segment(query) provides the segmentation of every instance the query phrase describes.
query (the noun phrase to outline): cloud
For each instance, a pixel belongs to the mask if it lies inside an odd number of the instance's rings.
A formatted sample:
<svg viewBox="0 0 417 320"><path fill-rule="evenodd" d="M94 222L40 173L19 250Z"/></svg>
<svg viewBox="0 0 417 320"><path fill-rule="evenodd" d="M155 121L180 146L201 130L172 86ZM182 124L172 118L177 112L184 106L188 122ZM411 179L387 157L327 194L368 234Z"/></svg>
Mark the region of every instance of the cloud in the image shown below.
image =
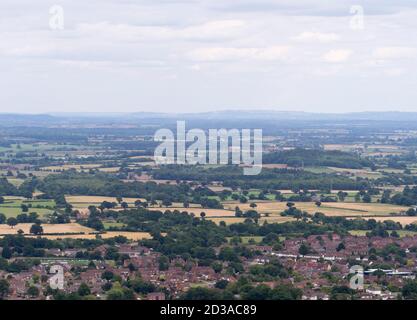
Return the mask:
<svg viewBox="0 0 417 320"><path fill-rule="evenodd" d="M407 47L382 47L376 49L373 54L373 57L377 59L385 60L398 59L407 59L416 58L417 56L417 48Z"/></svg>
<svg viewBox="0 0 417 320"><path fill-rule="evenodd" d="M199 25L191 26L183 29L178 32L180 36L186 39L208 39L213 38L218 39L234 37L242 34L242 29L246 26L246 22L242 20L224 20L210 21L206 23Z"/></svg>
<svg viewBox="0 0 417 320"><path fill-rule="evenodd" d="M86 2L59 0L65 12L65 28L53 31L49 27L49 13L50 1L2 0L0 6L0 86L9 88L0 98L2 108L47 108L48 87L56 89L54 108L110 110L116 106L132 110L139 105L149 106L150 110L170 111L173 107L200 111L204 108L259 105L316 107L327 106L333 111L335 102L349 111L356 102L345 99L346 88L354 89L362 78L361 88L364 105L386 105L386 96L374 94L370 91L373 87L387 91L397 87L398 97L392 97L393 106L414 104L417 100L416 83L417 65L417 38L413 35L417 27L417 0L241 0L235 1L213 0L93 0ZM350 9L353 4L364 6L366 26L361 30L350 29ZM100 84L95 86L98 90L91 90L91 83ZM331 94L321 94L330 87ZM370 85L362 86L368 80Z"/></svg>
<svg viewBox="0 0 417 320"><path fill-rule="evenodd" d="M413 0L398 0L394 1L390 0L340 0L336 1L320 0L245 0L234 1L214 0L206 0L208 6L218 10L228 11L261 12L279 12L286 15L326 16L345 16L349 15L350 7L354 5L360 5L364 7L367 15L377 15L394 14L403 11L417 9L417 3Z"/></svg>
<svg viewBox="0 0 417 320"><path fill-rule="evenodd" d="M324 54L323 58L326 62L335 63L339 63L344 62L348 60L352 53L352 51L350 50L338 49L340 50L331 50Z"/></svg>
<svg viewBox="0 0 417 320"><path fill-rule="evenodd" d="M245 48L223 47L218 47L200 48L192 51L188 55L192 60L213 62L214 61L231 61L246 60L269 61L280 60L285 59L288 55L290 48L289 46L269 46L271 47L257 48Z"/></svg>
<svg viewBox="0 0 417 320"><path fill-rule="evenodd" d="M389 76L394 77L400 76L406 73L406 71L404 69L400 68L393 68L391 69L387 69L383 71L385 75Z"/></svg>
<svg viewBox="0 0 417 320"><path fill-rule="evenodd" d="M338 41L340 38L340 36L334 33L330 33L310 32L303 32L293 38L294 40L302 42L313 42L326 43Z"/></svg>
<svg viewBox="0 0 417 320"><path fill-rule="evenodd" d="M242 34L242 30L246 25L245 21L234 19L228 20L218 20L208 21L204 23L186 26L185 27L171 26L136 25L126 24L116 24L105 21L98 23L84 23L77 25L76 30L80 35L89 36L97 36L105 38L111 38L124 41L136 41L181 40L219 40L232 38Z"/></svg>

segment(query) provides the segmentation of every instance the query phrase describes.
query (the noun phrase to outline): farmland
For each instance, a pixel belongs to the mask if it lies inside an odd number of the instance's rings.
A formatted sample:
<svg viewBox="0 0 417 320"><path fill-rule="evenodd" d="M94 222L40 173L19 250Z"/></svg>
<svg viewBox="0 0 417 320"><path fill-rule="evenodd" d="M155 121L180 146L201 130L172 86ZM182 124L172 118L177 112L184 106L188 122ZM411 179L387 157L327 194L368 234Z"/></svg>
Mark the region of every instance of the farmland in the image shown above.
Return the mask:
<svg viewBox="0 0 417 320"><path fill-rule="evenodd" d="M259 224L261 224L261 226L264 222L273 223L282 223L289 222L297 220L291 217L274 216L270 216L268 217L261 217L259 220ZM245 218L227 217L215 217L213 218L208 218L208 220L212 221L218 224L222 221L224 221L227 225L235 223L241 223L245 221Z"/></svg>
<svg viewBox="0 0 417 320"><path fill-rule="evenodd" d="M397 232L400 238L409 237L413 237L417 235L417 232L413 231L401 230L397 231ZM353 230L349 232L351 235L358 236L366 236L366 234L367 232L363 230Z"/></svg>
<svg viewBox="0 0 417 320"><path fill-rule="evenodd" d="M54 212L55 204L53 200L28 200L21 198L9 197L5 197L4 203L0 204L0 213L2 213L7 217L15 217L23 212L21 208L22 204L28 206L28 212L36 212L41 218L45 216Z"/></svg>
<svg viewBox="0 0 417 320"><path fill-rule="evenodd" d="M25 310L35 315L34 307L4 309L2 300L45 301L37 305L56 304L60 301L127 300L145 318L145 301L153 301L154 313L149 318L196 318L204 313L223 318L234 316L279 317L281 301L302 299L313 316L312 305L322 301L417 300L417 1L244 0L114 1L5 1L0 2L0 285L0 301L3 317ZM38 316L82 315L79 301L52 313L46 306ZM331 315L336 318L358 310L348 307ZM261 301L270 301L275 313L263 309ZM106 306L88 309L98 318ZM303 309L299 302L290 307L292 315ZM128 315L127 309L114 307L113 311ZM324 306L316 315L329 313Z"/></svg>
<svg viewBox="0 0 417 320"><path fill-rule="evenodd" d="M88 208L88 206L93 205L97 206L99 205L104 201L117 203L118 202L116 197L96 196L73 196L67 195L65 200L76 208ZM135 201L139 200L143 201L147 201L145 199L141 198L123 198L123 201L127 203L132 206L134 205Z"/></svg>
<svg viewBox="0 0 417 320"><path fill-rule="evenodd" d="M43 233L40 237L48 239L96 239L98 235L101 239L107 239L115 237L122 236L134 241L150 238L150 234L145 232L108 231L98 234L95 230L75 223L70 223L66 224L43 224ZM30 229L33 224L25 223L21 223L12 228L9 226L4 224L0 224L0 236L9 235L16 235L19 231L23 231L23 235L30 237L39 237L30 234Z"/></svg>
<svg viewBox="0 0 417 320"><path fill-rule="evenodd" d="M47 224L43 225L44 233L47 234L54 234L75 233L86 233L86 234L94 232L94 230L80 225L76 223L70 223L68 224ZM0 225L0 234L2 235L13 234L17 234L19 230L23 230L24 234L30 235L30 227L33 225L29 223L21 223L12 228L7 225Z"/></svg>
<svg viewBox="0 0 417 320"><path fill-rule="evenodd" d="M164 122L134 125L128 124L89 125L89 119L81 125L68 124L59 129L62 134L57 137L55 123L38 134L38 128L3 128L5 140L0 149L0 246L4 271L16 278L27 269L36 273L58 260L72 267L67 274L75 284L82 277L91 283L102 280L102 273L109 271L115 274L113 278L90 288L98 296L107 298L113 292L105 284L123 288L127 292L133 288L128 280L119 283L117 279L125 276L152 284L156 294L168 292L177 299L191 287L227 292L216 287L219 280L228 278L237 284L243 275L253 288L263 283L280 284L291 275L296 286L304 288L306 280L325 284L314 291L325 296L334 285L329 279L337 279L343 285L346 278L340 274L353 258L368 267L368 261L395 269L414 269L415 252L411 246L417 246L417 155L413 153L417 130L401 134L401 140L391 140L398 132L387 134L385 126L381 126L382 133L377 135L366 130L334 127L277 129L275 124L265 127L269 136L264 145L265 164L260 175L244 176L242 165L161 165L152 160L156 145L151 136ZM339 257L322 265L320 260L304 261L303 255ZM78 286L65 288L65 294L78 294ZM27 281L19 294L27 298ZM147 298L146 294L132 290L135 297ZM390 254L403 248L410 250L396 255ZM283 260L278 253L290 256ZM238 288L238 294L247 295ZM23 266L14 262L25 261Z"/></svg>
<svg viewBox="0 0 417 320"><path fill-rule="evenodd" d="M181 212L185 211L196 216L200 216L201 213L204 212L206 217L234 217L235 214L233 210L214 209L196 208L190 207L192 208L178 207L170 207L166 208L149 208L150 211L163 211L168 210L172 211L177 210Z"/></svg>
<svg viewBox="0 0 417 320"><path fill-rule="evenodd" d="M107 232L100 234L76 234L70 235L72 234L66 235L43 235L42 237L50 240L69 239L74 239L93 240L99 238L97 237L104 239L108 239L120 236L126 237L128 239L134 241L142 240L151 238L150 234L145 232Z"/></svg>
<svg viewBox="0 0 417 320"><path fill-rule="evenodd" d="M377 221L392 221L397 222L404 226L417 223L417 217L412 217L402 216L398 217L396 216L394 217L373 217L372 219L376 220ZM368 218L363 218L366 219L370 219Z"/></svg>
<svg viewBox="0 0 417 320"><path fill-rule="evenodd" d="M398 214L403 213L409 208L401 206L373 203L339 203L341 202L333 203L322 203L320 207L310 202L295 203L296 208L309 213L312 214L319 212L329 216L340 216L344 217L361 216L388 216L392 214ZM256 202L257 207L256 208L259 213L279 214L288 208L286 202ZM241 210L247 210L251 209L250 204L229 203L225 203L225 208L231 209L238 205Z"/></svg>

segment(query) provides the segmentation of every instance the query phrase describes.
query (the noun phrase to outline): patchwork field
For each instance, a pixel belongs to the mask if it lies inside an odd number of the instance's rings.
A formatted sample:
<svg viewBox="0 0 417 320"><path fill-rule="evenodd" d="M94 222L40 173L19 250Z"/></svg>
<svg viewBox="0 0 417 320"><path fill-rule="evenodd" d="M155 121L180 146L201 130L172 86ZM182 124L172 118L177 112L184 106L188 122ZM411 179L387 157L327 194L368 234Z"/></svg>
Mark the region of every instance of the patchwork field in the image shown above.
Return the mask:
<svg viewBox="0 0 417 320"><path fill-rule="evenodd" d="M355 195L359 192L355 190L332 190L330 194L323 193L319 190L310 190L311 192L315 192L321 195L328 196L337 197L337 193L340 191L346 192L348 194L345 199L345 202L355 202ZM287 198L297 195L293 191L286 189L281 190L274 190L279 192ZM255 196L257 199L260 193L261 193L261 189L250 189L246 196ZM317 173L334 172L327 168L322 167L320 168L316 168L318 172L314 172ZM270 193L266 195L266 201L275 201L275 195ZM224 202L234 202L237 200L233 200L231 195L226 198ZM238 196L244 195L241 192L235 191L231 193ZM208 196L211 198L221 201L220 196ZM373 196L371 201L376 203L376 200L381 196ZM261 200L252 200L254 201L259 201ZM403 187L401 190L402 191Z"/></svg>
<svg viewBox="0 0 417 320"><path fill-rule="evenodd" d="M365 147L361 144L325 144L324 146L324 150L335 150L349 152L359 149L363 149Z"/></svg>
<svg viewBox="0 0 417 320"><path fill-rule="evenodd" d="M24 181L24 179L14 178L12 178L8 177L7 179L9 183L13 184L14 186L19 187Z"/></svg>
<svg viewBox="0 0 417 320"><path fill-rule="evenodd" d="M403 230L398 230L396 231L400 237L401 238L410 236L414 236L417 235L417 232L413 231ZM349 231L350 234L356 236L366 236L366 235L368 231L364 230L353 230Z"/></svg>
<svg viewBox="0 0 417 320"><path fill-rule="evenodd" d="M181 212L186 211L189 213L193 213L196 216L200 216L200 213L203 212L206 214L206 217L234 217L235 214L234 210L214 209L207 209L199 207L198 208L192 207L188 208L180 207L171 207L167 208L148 208L148 210L153 211L161 211L163 212L167 210L171 210L172 211L177 210Z"/></svg>
<svg viewBox="0 0 417 320"><path fill-rule="evenodd" d="M324 147L325 150L337 150L347 152L354 152L359 150L369 156L383 156L387 155L400 154L405 151L398 146L390 145L370 145L366 146L366 148L364 144L325 144Z"/></svg>
<svg viewBox="0 0 417 320"><path fill-rule="evenodd" d="M123 236L131 240L138 241L136 240L151 239L152 237L149 233L145 232L136 232L118 231L110 231L100 235L104 239L110 238L118 236Z"/></svg>
<svg viewBox="0 0 417 320"><path fill-rule="evenodd" d="M400 217L382 217L366 218L363 219L373 219L377 221L386 221L388 220L401 223L403 226L410 224L416 224L417 222L417 217L402 216Z"/></svg>
<svg viewBox="0 0 417 320"><path fill-rule="evenodd" d="M152 238L150 234L146 232L108 232L104 233L99 235L99 236L104 239L112 238L118 236L123 236L131 240L136 241L141 240L148 239ZM96 239L97 235L95 234L85 234L81 235L61 235L41 236L44 238L51 239L49 240L64 239Z"/></svg>
<svg viewBox="0 0 417 320"><path fill-rule="evenodd" d="M65 164L67 165L56 166L52 166L42 167L41 170L46 171L61 171L73 169L80 171L81 170L86 170L100 167L102 165L100 164Z"/></svg>
<svg viewBox="0 0 417 320"><path fill-rule="evenodd" d="M21 205L24 204L29 206L28 213L32 212L36 212L41 218L48 214L50 214L54 212L55 203L54 200L27 200L21 197L11 197L5 196L5 202L2 204L0 204L0 213L2 213L7 217L15 217L23 212L22 211Z"/></svg>
<svg viewBox="0 0 417 320"><path fill-rule="evenodd" d="M376 179L382 177L382 174L379 172L377 172L365 169L347 169L332 167L328 167L331 171L341 173L354 175L354 176L363 178Z"/></svg>
<svg viewBox="0 0 417 320"><path fill-rule="evenodd" d="M125 224L123 223L115 222L103 221L103 223L105 230L108 230L110 228L121 228L125 226Z"/></svg>
<svg viewBox="0 0 417 320"><path fill-rule="evenodd" d="M245 218L229 217L220 218L222 217L217 217L215 218L209 218L207 219L214 222L217 224L218 224L222 221L223 221L228 225L236 223L240 223L244 222Z"/></svg>
<svg viewBox="0 0 417 320"><path fill-rule="evenodd" d="M70 223L68 224L42 224L43 229L45 234L52 233L90 233L95 231L90 228L80 225L76 223ZM4 223L0 225L0 235L17 234L19 229L25 232L23 234L30 234L30 229L33 224L29 223L23 223L19 224L12 228Z"/></svg>
<svg viewBox="0 0 417 320"><path fill-rule="evenodd" d="M95 230L76 223L70 223L66 224L42 224L44 232L43 238L52 239L63 239L67 238L76 239L95 239L96 237ZM108 231L108 232L100 234L100 237L104 239L112 238L118 236L123 236L134 241L151 238L150 234L146 232L136 232L114 231ZM23 223L17 225L13 228L5 224L0 224L0 236L18 234L18 230L22 230L26 236L33 237L30 233L31 223ZM47 235L50 234L62 234L64 235Z"/></svg>
<svg viewBox="0 0 417 320"><path fill-rule="evenodd" d="M241 243L246 245L250 243L251 242L258 244L261 242L262 242L263 238L262 236L243 236L245 237L240 237ZM229 244L232 238L228 238Z"/></svg>
<svg viewBox="0 0 417 320"><path fill-rule="evenodd" d="M284 169L288 168L288 165L286 164L263 164L262 167L268 169Z"/></svg>
<svg viewBox="0 0 417 320"><path fill-rule="evenodd" d="M98 168L99 171L109 173L115 173L119 171L120 167L101 167L103 168Z"/></svg>
<svg viewBox="0 0 417 320"><path fill-rule="evenodd" d="M258 224L262 225L265 221L269 223L283 223L293 221L297 220L296 219L291 217L273 216L269 216L271 217L263 217L258 220ZM221 217L217 217L215 218L209 218L208 220L212 221L218 224L222 221L224 221L227 225L237 223L241 223L245 221L245 218L229 217L219 218Z"/></svg>
<svg viewBox="0 0 417 320"><path fill-rule="evenodd" d="M329 216L366 216L389 215L392 213L398 214L407 210L407 207L386 204L370 203L348 203L344 202L328 203L324 203L318 208L315 203L309 202L297 202L294 207L312 214L319 212ZM254 202L258 205L255 209L260 213L278 214L287 209L286 202ZM225 209L233 210L237 205L242 210L250 210L250 203L242 204L234 202L232 203L229 202L224 204Z"/></svg>
<svg viewBox="0 0 417 320"><path fill-rule="evenodd" d="M212 185L208 186L209 189L215 192L220 192L225 190L230 191L232 191L232 189L228 187L219 186L215 185Z"/></svg>
<svg viewBox="0 0 417 320"><path fill-rule="evenodd" d="M74 196L68 195L65 197L67 202L71 204L76 208L86 208L91 205L99 205L104 201L112 202L116 202L117 204L117 200L116 197L96 196ZM146 201L146 199L140 198L123 198L123 201L128 203L129 205L133 205L136 200Z"/></svg>

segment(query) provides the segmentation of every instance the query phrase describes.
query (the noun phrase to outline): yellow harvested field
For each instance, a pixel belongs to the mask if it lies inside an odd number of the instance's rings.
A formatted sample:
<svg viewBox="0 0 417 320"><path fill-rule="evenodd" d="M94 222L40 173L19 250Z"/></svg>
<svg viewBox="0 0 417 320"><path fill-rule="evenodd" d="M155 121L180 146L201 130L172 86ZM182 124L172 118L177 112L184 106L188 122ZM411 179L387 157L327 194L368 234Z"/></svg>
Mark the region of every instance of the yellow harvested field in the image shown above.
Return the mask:
<svg viewBox="0 0 417 320"><path fill-rule="evenodd" d="M110 173L114 173L119 171L120 167L109 167L105 168L98 168L99 171L104 172Z"/></svg>
<svg viewBox="0 0 417 320"><path fill-rule="evenodd" d="M381 172L377 171L373 171L365 169L350 169L331 167L327 167L329 170L347 175L353 175L358 177L367 178L374 178L376 179L381 177L382 176Z"/></svg>
<svg viewBox="0 0 417 320"><path fill-rule="evenodd" d="M45 235L40 236L52 240L57 239L95 239L96 237L95 230L75 223L70 223L66 224L42 224L43 229ZM138 232L116 231L109 231L99 235L104 239L106 239L118 236L123 236L131 240L135 241L145 239L150 239L151 235L146 232ZM0 224L0 236L17 234L19 229L20 230L24 231L24 235L31 237L37 237L30 234L31 223L26 223L22 224L18 224L13 228L5 224ZM58 234L61 233L69 233L65 235L47 235L50 234ZM83 234L68 234L70 233L85 233Z"/></svg>
<svg viewBox="0 0 417 320"><path fill-rule="evenodd" d="M131 240L136 240L151 239L152 237L149 233L145 232L136 232L118 231L107 232L101 235L104 239L110 238L118 236L123 236Z"/></svg>
<svg viewBox="0 0 417 320"><path fill-rule="evenodd" d="M319 212L329 216L361 216L384 215L389 215L392 213L401 213L409 209L406 207L386 204L370 203L348 203L344 202L328 203L323 203L319 209L313 202L297 202L294 207L312 214ZM254 209L261 213L265 213L278 214L287 209L286 202L255 202L258 206ZM250 203L243 204L235 203L224 203L225 209L235 210L233 209L237 206L242 210L250 210Z"/></svg>
<svg viewBox="0 0 417 320"><path fill-rule="evenodd" d="M352 210L352 212L356 211L363 211L364 214L369 215L389 215L392 213L396 213L396 214L404 212L410 208L404 206L392 205L388 204L370 203L343 203L326 203L322 204L322 206L330 209L335 208L335 209L348 211Z"/></svg>
<svg viewBox="0 0 417 320"><path fill-rule="evenodd" d="M400 146L390 145L369 145L368 148L369 149L373 150L371 149L388 150L396 150L400 149Z"/></svg>
<svg viewBox="0 0 417 320"><path fill-rule="evenodd" d="M104 201L113 202L117 202L117 201L116 197L98 196L74 196L66 195L65 197L67 202L75 206L76 207L80 207L77 205L88 204L99 204L103 202ZM123 201L133 204L136 200L146 201L146 199L142 198L123 198Z"/></svg>
<svg viewBox="0 0 417 320"><path fill-rule="evenodd" d="M206 217L234 217L235 213L234 210L214 209L207 209L199 207L199 208L192 207L188 208L181 207L155 208L151 208L153 207L149 208L148 209L148 210L153 211L159 211L164 212L168 210L172 211L177 210L181 212L185 211L189 213L193 213L196 216L200 216L201 211L206 213Z"/></svg>
<svg viewBox="0 0 417 320"><path fill-rule="evenodd" d="M262 166L263 168L272 169L284 169L288 168L288 165L286 164L263 164Z"/></svg>
<svg viewBox="0 0 417 320"><path fill-rule="evenodd" d="M381 217L363 218L367 220L369 219L373 219L377 221L388 221L388 220L401 223L401 225L405 226L405 225L417 223L417 217L403 216L398 216L394 217Z"/></svg>
<svg viewBox="0 0 417 320"><path fill-rule="evenodd" d="M184 208L183 205L183 203L175 202L173 202L171 207L168 207L168 209L173 208L182 208L180 209ZM189 206L191 208L200 208L200 209L202 208L200 204L190 203ZM162 209L166 209L164 206ZM162 201L158 201L159 203Z"/></svg>
<svg viewBox="0 0 417 320"><path fill-rule="evenodd" d="M25 200L25 198L20 196L4 196L2 197L6 200Z"/></svg>
<svg viewBox="0 0 417 320"><path fill-rule="evenodd" d="M101 234L100 235L101 238L106 239L118 236L123 236L131 240L135 241L147 239L151 239L152 238L150 234L146 232L118 232L114 231L116 232L108 232ZM55 236L57 235L49 236L41 236L44 238L51 239L49 240L64 239L96 239L96 234L86 234L82 235L63 235Z"/></svg>
<svg viewBox="0 0 417 320"><path fill-rule="evenodd" d="M142 155L140 156L134 156L128 157L131 159L153 159L153 156L146 155Z"/></svg>
<svg viewBox="0 0 417 320"><path fill-rule="evenodd" d="M177 185L177 181L175 180L158 179L154 179L151 177L147 175L143 175L135 179L134 180L134 181L149 182L153 182L157 184L164 184ZM129 180L127 181L131 181L133 180Z"/></svg>
<svg viewBox="0 0 417 320"><path fill-rule="evenodd" d="M403 154L403 152L397 151L386 151L382 152L369 152L368 151L367 156L374 157L379 156L383 156L392 155L399 156Z"/></svg>
<svg viewBox="0 0 417 320"><path fill-rule="evenodd" d="M269 216L271 217L263 217L258 220L258 222L261 226L266 220L269 223L283 223L292 221L296 221L296 219L291 217L273 216ZM221 218L215 217L217 218L209 218L208 220L212 221L218 224L222 221L223 221L228 225L236 223L241 223L245 221L245 218L241 218L227 217Z"/></svg>
<svg viewBox="0 0 417 320"><path fill-rule="evenodd" d="M245 218L239 218L229 217L226 217L222 218L210 218L206 219L215 222L217 224L218 224L222 221L223 221L228 225L236 223L240 223L244 222Z"/></svg>
<svg viewBox="0 0 417 320"><path fill-rule="evenodd" d="M72 169L79 170L86 169L90 169L97 168L101 166L101 164L85 164L81 165L77 164L66 164L68 165L54 166L49 166L40 168L41 170L46 171L68 170Z"/></svg>
<svg viewBox="0 0 417 320"><path fill-rule="evenodd" d="M215 192L220 192L226 190L228 191L232 191L232 189L228 187L219 186L211 185L213 186L208 186L209 189Z"/></svg>
<svg viewBox="0 0 417 320"><path fill-rule="evenodd" d="M76 223L69 223L67 224L42 224L43 229L45 234L52 233L90 233L95 231L90 228L80 225ZM24 234L30 234L30 229L33 224L29 223L23 223L17 225L13 228L5 224L0 224L0 234L2 235L17 234L17 231L20 230L24 231Z"/></svg>
<svg viewBox="0 0 417 320"><path fill-rule="evenodd" d="M261 225L265 222L272 223L283 223L287 222L296 221L296 219L292 217L274 216L270 216L268 217L263 217L259 219L258 223Z"/></svg>
<svg viewBox="0 0 417 320"><path fill-rule="evenodd" d="M363 149L364 147L363 145L359 144L325 144L324 146L324 150L340 150L340 151L356 149Z"/></svg>
<svg viewBox="0 0 417 320"><path fill-rule="evenodd" d="M407 185L401 185L399 186L391 186L386 188L390 190L393 192L402 192L406 186ZM409 185L410 188L412 188L416 186L417 185Z"/></svg>

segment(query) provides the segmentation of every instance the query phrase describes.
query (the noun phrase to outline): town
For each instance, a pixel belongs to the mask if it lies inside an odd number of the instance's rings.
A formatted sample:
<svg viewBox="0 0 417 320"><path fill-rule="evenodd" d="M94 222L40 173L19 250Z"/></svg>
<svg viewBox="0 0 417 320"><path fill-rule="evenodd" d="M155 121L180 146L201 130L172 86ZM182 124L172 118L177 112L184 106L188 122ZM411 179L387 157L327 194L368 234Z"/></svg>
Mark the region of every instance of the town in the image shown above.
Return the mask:
<svg viewBox="0 0 417 320"><path fill-rule="evenodd" d="M234 293L231 289L232 298L267 299L266 293L280 285L281 294L292 294L295 298L313 300L326 300L338 298L375 299L396 299L400 296L416 294L412 287L404 286L410 281L415 279L417 244L417 236L399 239L361 236L350 236L342 237L336 234L328 233L278 242L273 245L248 245L245 254L238 257L232 253L241 250L239 243L234 246L225 245L214 249L219 261L210 267L191 263L183 258L177 258L170 261L163 259L161 254L134 242L129 244L123 243L103 244L96 247L65 249L44 249L44 256L25 264L23 257L9 260L10 267L24 269L18 273L1 271L0 276L8 282L11 290L6 294L2 291L3 296L12 299L26 299L95 298L160 300L181 298L185 295L207 298L216 294L215 290L230 288L238 288L250 278L257 277L257 287L245 292ZM349 288L350 266L359 265L365 267L365 281L366 289L356 291ZM49 267L59 265L64 269L64 289L53 291L48 280L51 276ZM241 268L238 273L229 272L228 267L234 261L239 261ZM98 260L85 260L81 257L94 256ZM197 285L214 291L199 291ZM109 260L111 255L116 260Z"/></svg>
<svg viewBox="0 0 417 320"><path fill-rule="evenodd" d="M38 125L33 124L30 116L14 116L16 123L3 127L0 154L0 297L9 300L308 300L401 300L417 298L417 196L415 130L404 130L405 122L394 122L388 131L384 123L372 122L372 130L352 126L349 116L335 129L325 118L318 123L305 120L306 130L288 121L293 130L281 129L264 119L253 121L253 126L262 128L268 135L264 137L262 171L257 175L244 175L241 164L159 164L153 157L158 141L153 141L155 119L141 118L141 125L133 125L131 118L104 119L100 117L77 120L63 117L36 117ZM175 128L176 118L159 118L160 127ZM224 119L222 127L233 128L235 123ZM61 136L56 136L56 123L60 123ZM284 114L266 116L281 119ZM201 122L193 117L190 125ZM210 130L208 122L202 130ZM34 136L41 126L43 131Z"/></svg>

